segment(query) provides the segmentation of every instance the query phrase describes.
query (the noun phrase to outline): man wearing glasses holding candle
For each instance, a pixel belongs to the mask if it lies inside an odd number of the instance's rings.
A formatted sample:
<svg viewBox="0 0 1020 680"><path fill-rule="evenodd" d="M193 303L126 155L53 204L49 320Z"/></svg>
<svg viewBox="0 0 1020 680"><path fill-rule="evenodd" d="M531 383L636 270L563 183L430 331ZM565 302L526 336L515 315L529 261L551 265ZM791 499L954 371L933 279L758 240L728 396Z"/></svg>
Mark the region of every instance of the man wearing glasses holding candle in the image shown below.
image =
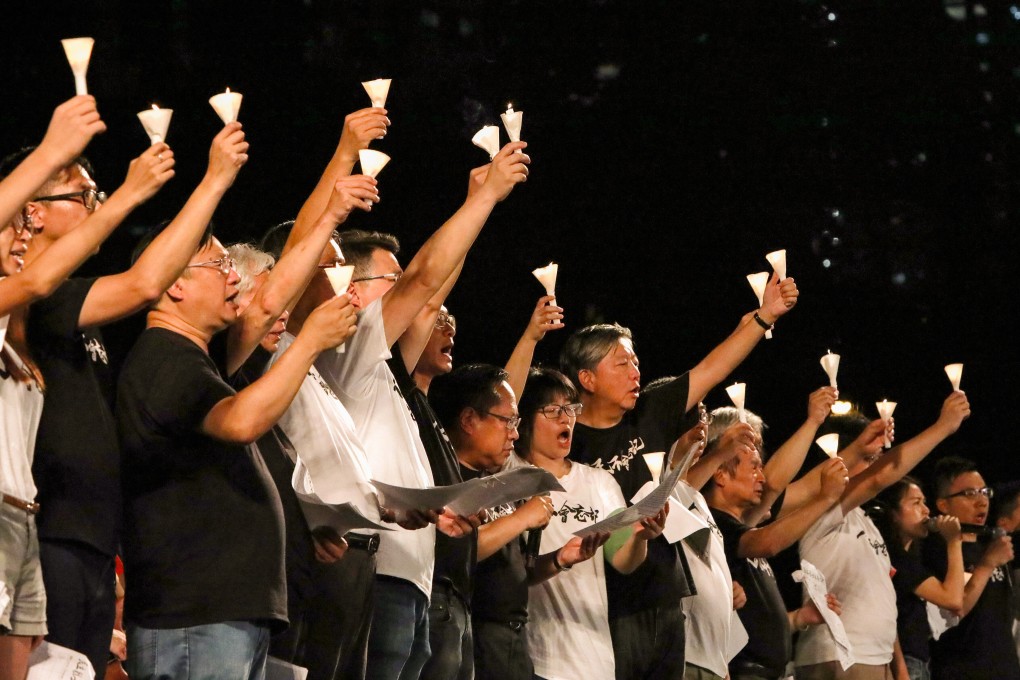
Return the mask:
<svg viewBox="0 0 1020 680"><path fill-rule="evenodd" d="M1020 677L1020 666L1012 633L1012 592L1009 564L1014 558L1014 547L1009 536L980 536L975 529L985 527L993 494L973 461L957 457L946 457L937 462L933 478L937 509L940 513L957 517L965 528L963 550L964 568L969 577L966 581L962 614L958 625L947 630L932 646L932 676L935 680L990 678L1015 680ZM925 564L936 578L944 578L948 566L944 539L936 533L924 545Z"/></svg>

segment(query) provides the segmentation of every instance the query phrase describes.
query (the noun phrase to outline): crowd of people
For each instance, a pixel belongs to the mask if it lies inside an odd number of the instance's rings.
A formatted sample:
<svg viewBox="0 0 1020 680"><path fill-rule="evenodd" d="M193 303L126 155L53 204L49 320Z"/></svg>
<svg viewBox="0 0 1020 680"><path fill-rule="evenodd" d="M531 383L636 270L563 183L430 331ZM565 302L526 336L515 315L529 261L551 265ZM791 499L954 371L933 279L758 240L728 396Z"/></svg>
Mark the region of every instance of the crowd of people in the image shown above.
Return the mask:
<svg viewBox="0 0 1020 680"><path fill-rule="evenodd" d="M741 408L707 409L703 403L798 302L797 282L772 274L757 309L686 373L643 383L632 332L615 322L572 330L556 367L532 367L535 348L547 334L564 328L564 312L552 294L540 297L509 359L453 367L457 320L444 304L491 212L529 177L527 143L511 142L469 176L466 200L409 259L391 234L341 227L354 211L370 212L381 196L375 178L353 173L360 152L388 132L387 110L373 107L347 115L335 152L294 220L271 228L256 242L225 246L209 230L213 212L249 158L242 124L229 122L212 140L207 172L176 216L147 234L124 272L96 278L70 277L126 217L174 176L174 151L159 141L130 163L124 184L108 196L99 190L83 151L105 128L93 97L80 94L57 108L42 142L5 158L0 174L0 680L25 680L31 652L43 639L84 654L101 677L115 661L132 678L263 678L277 660L305 668L311 680L401 679L558 680L852 678L1020 679L1011 533L1020 528L1020 484L988 485L974 461L945 456L927 484L908 474L971 415L966 394L952 390L930 427L899 443L891 420L832 415L837 389L823 386L808 395L805 423L767 456L762 417ZM559 483L555 491L463 516L446 507L390 506L379 483L416 490L446 486L534 465ZM680 477L668 500L626 528L607 533L591 526L638 502L653 484L674 471ZM143 311L146 325L115 377L103 342L102 326ZM791 591L790 551L825 577L826 597ZM825 457L813 442L827 431L840 435L838 456ZM349 287L336 291L330 277L341 266L354 266ZM644 456L663 452L661 474Z"/></svg>

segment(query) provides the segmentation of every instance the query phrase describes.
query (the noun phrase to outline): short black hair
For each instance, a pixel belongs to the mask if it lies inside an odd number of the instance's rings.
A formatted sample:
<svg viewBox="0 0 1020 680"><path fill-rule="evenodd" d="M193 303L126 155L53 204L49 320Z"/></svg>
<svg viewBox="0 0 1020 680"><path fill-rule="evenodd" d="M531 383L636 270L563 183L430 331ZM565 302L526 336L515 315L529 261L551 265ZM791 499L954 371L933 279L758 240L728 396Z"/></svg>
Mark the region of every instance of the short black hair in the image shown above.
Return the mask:
<svg viewBox="0 0 1020 680"><path fill-rule="evenodd" d="M289 220L280 223L267 230L263 235L258 244L259 249L272 255L278 262L282 256L282 253L294 224L295 220Z"/></svg>
<svg viewBox="0 0 1020 680"><path fill-rule="evenodd" d="M519 398L518 405L521 421L518 429L519 437L516 447L525 457L530 451L535 419L541 417L538 410L553 402L557 397L564 396L570 402L575 402L578 398L577 389L566 375L555 369L539 367L530 369L523 393Z"/></svg>
<svg viewBox="0 0 1020 680"><path fill-rule="evenodd" d="M932 478L933 498L938 499L946 498L949 489L956 478L963 474L979 471L974 460L956 456L949 456L939 460L936 464Z"/></svg>
<svg viewBox="0 0 1020 680"><path fill-rule="evenodd" d="M399 254L400 248L399 241L396 236L387 233L352 229L340 233L340 246L345 258L346 263L355 267L354 276L358 277L366 275L371 266L373 252L378 249L386 250L395 255Z"/></svg>
<svg viewBox="0 0 1020 680"><path fill-rule="evenodd" d="M448 433L458 431L458 420L464 408L470 408L480 414L484 414L500 402L496 390L501 382L508 380L509 374L502 368L488 364L468 364L456 368L448 374L436 377L431 383L428 396L430 404L439 422Z"/></svg>
<svg viewBox="0 0 1020 680"><path fill-rule="evenodd" d="M991 518L994 523L1001 517L1007 516L1012 514L1020 503L1020 479L996 485L994 499L992 505Z"/></svg>
<svg viewBox="0 0 1020 680"><path fill-rule="evenodd" d="M5 178L33 152L38 148L35 146L27 146L4 157L0 162L0 180ZM84 156L79 156L57 173L58 175L68 168L76 165L81 167L89 176L95 178L95 174L94 169L90 161ZM56 175L48 180L43 186L43 188L55 179Z"/></svg>

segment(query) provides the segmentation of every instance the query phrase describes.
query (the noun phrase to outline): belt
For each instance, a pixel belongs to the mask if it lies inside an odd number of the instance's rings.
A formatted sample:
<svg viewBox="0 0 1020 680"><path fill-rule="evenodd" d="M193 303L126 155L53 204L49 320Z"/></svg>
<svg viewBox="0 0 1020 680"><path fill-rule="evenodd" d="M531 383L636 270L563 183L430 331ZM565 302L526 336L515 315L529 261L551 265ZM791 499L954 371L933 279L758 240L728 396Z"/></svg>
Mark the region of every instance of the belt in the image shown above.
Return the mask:
<svg viewBox="0 0 1020 680"><path fill-rule="evenodd" d="M768 668L760 664L749 661L732 662L729 666L729 672L731 677L738 677L742 675L746 675L777 680L783 677L782 673L777 674L774 670Z"/></svg>
<svg viewBox="0 0 1020 680"><path fill-rule="evenodd" d="M343 536L350 549L366 550L369 554L373 554L377 552L379 547L380 539L378 534L368 535L349 532Z"/></svg>
<svg viewBox="0 0 1020 680"><path fill-rule="evenodd" d="M22 510L31 515L35 515L39 512L40 506L37 502L26 501L15 497L4 494L2 494L2 502Z"/></svg>

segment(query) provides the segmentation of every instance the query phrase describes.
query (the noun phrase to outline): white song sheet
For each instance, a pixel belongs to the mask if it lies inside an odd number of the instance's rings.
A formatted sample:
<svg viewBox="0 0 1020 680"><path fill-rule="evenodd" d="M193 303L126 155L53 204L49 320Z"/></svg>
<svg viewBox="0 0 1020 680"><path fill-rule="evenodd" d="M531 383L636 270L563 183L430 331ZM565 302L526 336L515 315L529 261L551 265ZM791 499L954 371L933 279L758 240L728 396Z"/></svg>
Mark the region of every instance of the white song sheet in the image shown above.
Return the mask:
<svg viewBox="0 0 1020 680"><path fill-rule="evenodd" d="M852 646L846 634L845 629L839 616L829 608L826 597L828 592L825 576L819 569L806 560L801 560L801 569L792 574L794 580L803 584L810 598L820 612L834 639L841 667L845 670L855 663Z"/></svg>

